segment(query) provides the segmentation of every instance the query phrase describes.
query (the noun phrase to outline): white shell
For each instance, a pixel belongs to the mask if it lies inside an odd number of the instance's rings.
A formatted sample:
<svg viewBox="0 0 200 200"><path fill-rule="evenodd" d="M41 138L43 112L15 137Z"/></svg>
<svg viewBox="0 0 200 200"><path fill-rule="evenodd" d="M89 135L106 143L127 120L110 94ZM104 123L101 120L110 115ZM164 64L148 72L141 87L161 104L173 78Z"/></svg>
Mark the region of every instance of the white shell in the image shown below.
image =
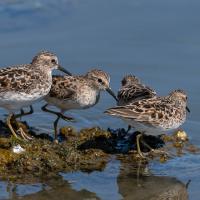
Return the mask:
<svg viewBox="0 0 200 200"><path fill-rule="evenodd" d="M23 148L19 145L15 146L12 148L13 153L19 154L26 151L25 150L24 148Z"/></svg>

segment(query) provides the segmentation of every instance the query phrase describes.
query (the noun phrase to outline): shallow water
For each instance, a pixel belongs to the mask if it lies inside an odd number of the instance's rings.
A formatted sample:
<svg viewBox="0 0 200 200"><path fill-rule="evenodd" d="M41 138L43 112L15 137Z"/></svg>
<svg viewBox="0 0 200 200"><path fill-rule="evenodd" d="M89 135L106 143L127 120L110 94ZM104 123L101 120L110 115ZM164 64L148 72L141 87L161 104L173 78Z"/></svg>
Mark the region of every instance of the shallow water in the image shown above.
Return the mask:
<svg viewBox="0 0 200 200"><path fill-rule="evenodd" d="M1 0L0 5L0 48L1 67L21 63L29 63L33 55L41 49L51 50L59 55L60 63L73 73L81 74L92 68L97 66L111 74L111 86L116 92L119 87L121 78L128 73L132 73L140 77L145 83L150 85L157 90L160 95L164 95L174 88L184 88L188 93L191 113L183 127L188 134L192 143L199 145L200 141L198 134L200 127L200 111L199 78L200 70L199 66L200 60L199 54L200 50L200 30L199 13L200 2L196 0L170 0L166 1L154 0L113 0L107 1L87 0L83 1L77 0L39 0L35 1L29 0ZM73 199L139 199L135 193L135 189L140 195L140 190L135 182L136 178L131 176L129 171L130 165L123 167L123 164L113 158L103 172L63 174L61 178L45 183L41 183L13 185L12 183L0 182L0 199L45 199L50 198ZM163 164L152 162L149 167L153 176L148 179L152 186L157 186L161 183L179 184L184 183L191 179L188 191L191 200L199 200L199 176L200 162L199 155L186 155ZM77 121L76 125L78 129L82 127L99 126L105 128L110 127L114 128L127 126L121 121L104 115L101 111L114 104L113 100L108 94L103 94L100 103L95 107L89 110L70 112L69 114L76 117ZM38 127L40 131L53 132L52 125L54 117L41 112L40 108L44 101L34 105L36 111L34 115L24 118L30 125ZM4 117L5 112L1 109L1 116ZM142 179L142 185L149 182ZM60 126L67 124L61 121ZM148 189L151 191L151 187L144 187Z"/></svg>

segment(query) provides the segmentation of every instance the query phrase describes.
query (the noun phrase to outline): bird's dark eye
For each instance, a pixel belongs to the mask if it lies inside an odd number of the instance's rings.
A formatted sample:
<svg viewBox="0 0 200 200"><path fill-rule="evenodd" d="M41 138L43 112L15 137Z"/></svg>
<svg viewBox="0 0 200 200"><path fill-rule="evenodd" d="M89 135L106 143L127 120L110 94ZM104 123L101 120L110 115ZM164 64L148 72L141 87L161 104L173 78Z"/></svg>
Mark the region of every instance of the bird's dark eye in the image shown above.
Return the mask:
<svg viewBox="0 0 200 200"><path fill-rule="evenodd" d="M101 83L103 82L102 79L98 79L98 82Z"/></svg>
<svg viewBox="0 0 200 200"><path fill-rule="evenodd" d="M57 62L55 61L57 60L53 59L51 61L53 64Z"/></svg>

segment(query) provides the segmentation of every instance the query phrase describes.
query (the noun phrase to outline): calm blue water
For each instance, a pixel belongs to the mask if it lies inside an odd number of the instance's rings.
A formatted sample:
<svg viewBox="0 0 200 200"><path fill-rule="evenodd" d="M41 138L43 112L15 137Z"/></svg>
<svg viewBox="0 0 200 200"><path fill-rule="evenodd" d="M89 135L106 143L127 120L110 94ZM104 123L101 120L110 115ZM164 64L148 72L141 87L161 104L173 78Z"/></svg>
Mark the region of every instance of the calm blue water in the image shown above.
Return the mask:
<svg viewBox="0 0 200 200"><path fill-rule="evenodd" d="M199 77L200 71L200 20L200 2L196 0L170 0L166 1L154 0L98 0L56 0L14 0L0 0L0 65L4 66L25 63L29 63L34 55L39 51L45 49L56 52L62 65L74 74L81 74L92 68L100 68L111 74L111 85L114 91L117 91L120 85L120 81L125 74L132 73L140 77L145 83L150 85L157 90L160 95L164 95L174 88L184 88L188 93L191 112L183 128L189 135L192 143L199 145L200 141L199 131L200 127L200 100L199 89L200 81ZM50 186L41 185L41 183L36 183L32 185L23 185L11 186L4 182L0 182L0 199L16 199L29 194L34 194L30 198L44 198L51 194L55 199L59 193L63 199L70 193L75 199L109 199L110 195L114 199L121 199L132 192L121 192L120 173L121 164L113 159L103 173L93 173L88 175L83 173L67 174L63 175L63 179ZM156 175L174 177L185 183L190 179L192 180L188 191L191 200L199 200L199 176L200 162L199 155L186 155L186 156L172 160L165 164L151 163L150 170ZM118 119L105 116L101 111L114 104L113 98L106 94L102 94L101 102L94 108L83 111L73 111L68 114L77 118L76 128L93 126L110 127L125 127L124 123ZM34 106L36 111L34 115L26 118L30 125L37 126L41 131L52 132L52 124L54 117L41 112L40 108L43 102ZM127 189L132 183L127 175ZM5 114L4 110L0 110L1 118ZM106 188L102 189L102 184L106 184ZM66 125L62 121L59 126Z"/></svg>

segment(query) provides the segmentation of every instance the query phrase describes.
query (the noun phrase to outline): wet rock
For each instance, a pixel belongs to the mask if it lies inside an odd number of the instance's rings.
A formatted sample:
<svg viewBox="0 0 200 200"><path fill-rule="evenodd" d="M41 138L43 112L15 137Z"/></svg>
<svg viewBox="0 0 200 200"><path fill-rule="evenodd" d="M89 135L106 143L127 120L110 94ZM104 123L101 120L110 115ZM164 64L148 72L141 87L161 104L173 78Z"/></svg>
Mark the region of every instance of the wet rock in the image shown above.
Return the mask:
<svg viewBox="0 0 200 200"><path fill-rule="evenodd" d="M107 131L105 131L97 127L94 128L84 129L83 128L80 132L79 139L80 137L80 143L78 147L79 150L92 149L99 149L103 151L108 153L112 153L115 152L116 149L115 148L113 139L111 133Z"/></svg>
<svg viewBox="0 0 200 200"><path fill-rule="evenodd" d="M80 170L87 171L98 170L102 170L105 166L110 156L99 149L86 149L81 151L78 149L78 145L85 141L82 136L74 135L75 137L73 139L64 141L58 144L56 144L51 141L46 139L34 138L34 140L27 142L18 141L12 137L8 138L4 138L1 140L9 144L6 149L0 148L0 176L3 177L6 175L8 177L17 177L32 176L34 177L46 175L47 173L51 174L55 174L62 171L67 171L65 172ZM25 151L19 154L15 154L12 150L12 146L19 144Z"/></svg>
<svg viewBox="0 0 200 200"><path fill-rule="evenodd" d="M2 138L1 136L0 141L0 148L5 149L9 149L11 146L12 145L10 139L6 138Z"/></svg>
<svg viewBox="0 0 200 200"><path fill-rule="evenodd" d="M106 130L96 127L83 129L78 132L72 127L65 127L61 128L59 136L59 143L57 144L53 142L53 138L47 134L37 134L25 123L20 123L15 126L16 130L18 126L23 127L23 130L34 136L34 139L28 142L20 141L8 134L2 134L0 138L0 177L20 178L31 177L52 176L61 172L68 172L80 170L90 172L96 170L103 170L113 154L117 155L117 159L118 159L124 162L126 161L130 163L147 162L147 160L143 159L137 154L136 147L136 136L140 133L136 132L127 134L127 132L123 129L111 130L113 129ZM162 147L161 149L163 152L168 151L164 148L166 147L171 150L179 152L180 157L185 146L185 142L181 140L181 147L173 144L180 144L180 142L175 135L169 136L157 137L149 136L144 136L143 139L150 147L154 149ZM147 158L152 159L157 159L161 162L165 162L169 157L164 157L164 154L153 155L147 147L141 143L141 150L146 153ZM25 150L18 155L12 151L12 148L18 145ZM4 124L0 129L6 131L6 125ZM195 151L194 148L190 147L190 152ZM7 131L9 133L8 128Z"/></svg>
<svg viewBox="0 0 200 200"><path fill-rule="evenodd" d="M77 137L77 132L74 127L68 126L67 127L63 127L60 129L60 133L59 136L61 140L70 139L73 137Z"/></svg>

